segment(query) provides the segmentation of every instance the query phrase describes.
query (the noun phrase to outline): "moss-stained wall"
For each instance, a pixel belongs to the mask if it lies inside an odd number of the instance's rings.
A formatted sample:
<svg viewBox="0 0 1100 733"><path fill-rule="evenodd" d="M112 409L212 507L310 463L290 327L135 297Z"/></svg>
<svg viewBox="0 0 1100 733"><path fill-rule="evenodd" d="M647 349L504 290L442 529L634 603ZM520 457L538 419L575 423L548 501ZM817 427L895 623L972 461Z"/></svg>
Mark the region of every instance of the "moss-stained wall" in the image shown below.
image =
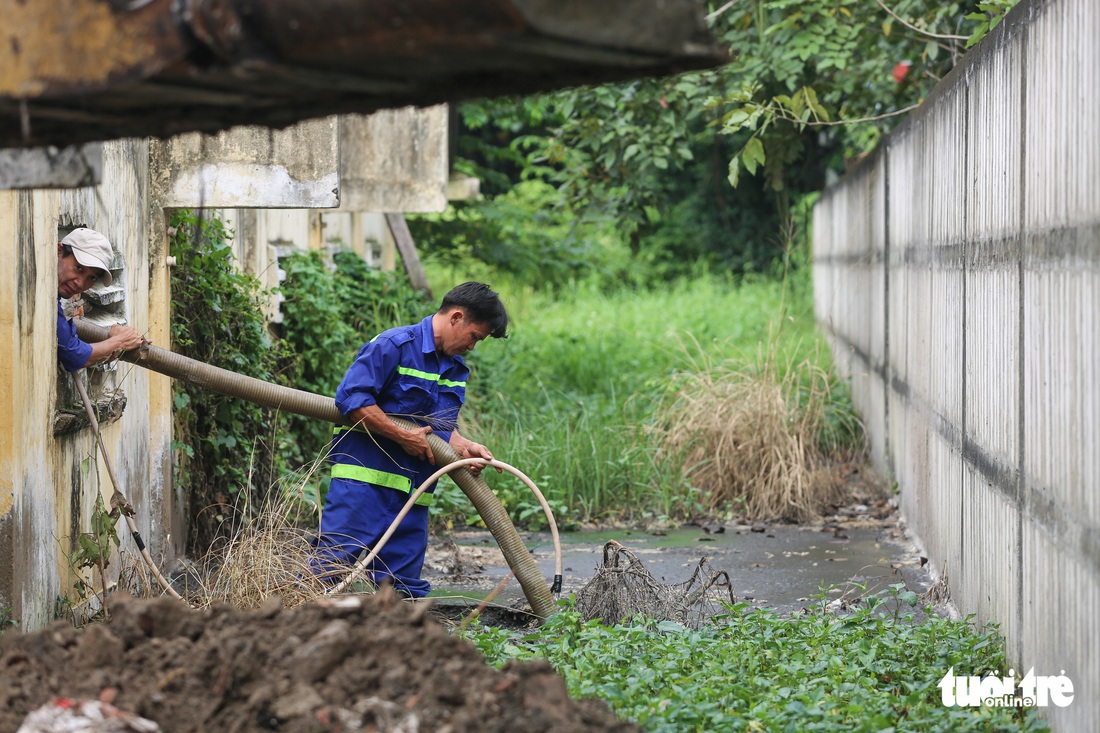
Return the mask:
<svg viewBox="0 0 1100 733"><path fill-rule="evenodd" d="M60 230L83 225L102 231L118 251L126 300L120 316L144 334L167 313L166 290L150 288L156 272L164 270L163 257L152 257L149 197L149 163L147 142L128 140L105 144L103 182L99 186L69 190L0 191L0 251L5 261L21 263L0 276L8 280L0 290L0 340L5 357L0 369L0 601L25 628L39 627L54 617L58 596L72 597L73 575L66 561L80 533L87 530L97 494L110 495L109 479L90 430L54 437L54 414L61 401L75 407L76 395L70 376L59 368L56 355L56 251ZM101 428L123 490L137 508L137 524L156 556L164 553L172 502L166 499L171 438L166 416L168 379L122 363L111 368L90 370L88 381L93 395L107 389L122 389L128 401L120 419Z"/></svg>

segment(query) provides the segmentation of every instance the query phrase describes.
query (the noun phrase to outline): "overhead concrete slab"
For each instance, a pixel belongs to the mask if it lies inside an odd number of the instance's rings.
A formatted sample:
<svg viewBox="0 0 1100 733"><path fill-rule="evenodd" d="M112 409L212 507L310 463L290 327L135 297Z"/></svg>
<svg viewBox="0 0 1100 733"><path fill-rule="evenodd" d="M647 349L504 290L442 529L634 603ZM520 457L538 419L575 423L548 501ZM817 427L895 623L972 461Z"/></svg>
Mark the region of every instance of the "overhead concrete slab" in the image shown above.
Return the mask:
<svg viewBox="0 0 1100 733"><path fill-rule="evenodd" d="M283 130L272 130L260 127L239 127L212 136L195 133L175 137L163 143L162 166L166 177L164 199L165 207L240 208L332 208L339 204L339 186L338 121L334 116L300 123Z"/></svg>
<svg viewBox="0 0 1100 733"><path fill-rule="evenodd" d="M0 0L6 40L0 46L0 147L63 145L124 137L168 137L187 132L213 132L244 124L281 128L304 119L534 92L648 76L663 76L729 62L729 54L714 43L703 19L707 9L703 0L303 0L145 0L134 2L92 0Z"/></svg>

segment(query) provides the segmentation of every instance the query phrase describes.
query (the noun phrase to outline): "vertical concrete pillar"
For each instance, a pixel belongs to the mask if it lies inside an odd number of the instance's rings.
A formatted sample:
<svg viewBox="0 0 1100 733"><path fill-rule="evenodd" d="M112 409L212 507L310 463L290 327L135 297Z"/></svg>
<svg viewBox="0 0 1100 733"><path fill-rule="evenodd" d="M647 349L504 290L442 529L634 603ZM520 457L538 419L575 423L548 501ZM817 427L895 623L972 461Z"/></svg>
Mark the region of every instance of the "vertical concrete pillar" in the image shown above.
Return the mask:
<svg viewBox="0 0 1100 733"><path fill-rule="evenodd" d="M308 214L308 233L307 248L311 250L325 250L324 229L324 223L320 212L310 211Z"/></svg>

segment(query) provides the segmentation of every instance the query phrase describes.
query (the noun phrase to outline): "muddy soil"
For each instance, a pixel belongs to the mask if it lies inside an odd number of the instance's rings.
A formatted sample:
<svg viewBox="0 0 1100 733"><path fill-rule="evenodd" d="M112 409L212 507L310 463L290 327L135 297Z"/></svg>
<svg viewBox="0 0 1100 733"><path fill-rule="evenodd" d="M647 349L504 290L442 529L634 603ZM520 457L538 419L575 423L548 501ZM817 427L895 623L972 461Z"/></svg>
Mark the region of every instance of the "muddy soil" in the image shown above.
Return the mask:
<svg viewBox="0 0 1100 733"><path fill-rule="evenodd" d="M344 597L287 611L275 602L252 612L223 607L204 614L169 599L145 600L115 598L111 622L76 631L65 621L33 634L5 633L0 639L0 731L16 731L29 712L56 697L100 699L159 723L165 733L223 733L267 730L308 733L347 731L527 732L638 731L636 726L617 720L602 702L570 700L562 680L547 663L511 663L499 671L490 668L472 645L449 635L427 612L428 604L409 604L386 592L370 598Z"/></svg>

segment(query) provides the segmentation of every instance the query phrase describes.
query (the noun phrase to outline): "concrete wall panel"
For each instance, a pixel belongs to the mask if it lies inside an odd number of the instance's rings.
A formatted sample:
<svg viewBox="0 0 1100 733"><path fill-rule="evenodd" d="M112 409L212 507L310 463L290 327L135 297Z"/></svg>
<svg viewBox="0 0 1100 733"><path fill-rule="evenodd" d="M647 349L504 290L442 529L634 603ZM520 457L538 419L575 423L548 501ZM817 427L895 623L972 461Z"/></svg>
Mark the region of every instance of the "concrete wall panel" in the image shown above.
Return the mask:
<svg viewBox="0 0 1100 733"><path fill-rule="evenodd" d="M347 115L340 118L340 167L341 209L349 211L392 212L442 212L447 205L448 159L448 114L446 104L427 108L407 108L380 111L368 116Z"/></svg>
<svg viewBox="0 0 1100 733"><path fill-rule="evenodd" d="M1053 706L1047 708L1046 715L1055 731L1088 731L1097 729L1096 690L1100 690L1100 671L1096 662L1100 657L1100 635L1094 610L1100 606L1100 585L1094 565L1075 551L1063 549L1045 528L1030 522L1023 525L1023 572L1021 634L1024 644L1021 655L1024 670L1034 667L1036 674L1066 674L1074 684L1075 698L1072 704L1064 708Z"/></svg>
<svg viewBox="0 0 1100 733"><path fill-rule="evenodd" d="M25 628L38 628L54 618L58 596L76 598L71 585L75 578L67 560L79 534L87 530L97 495L110 496L109 480L90 429L66 436L53 436L54 413L59 406L79 406L71 376L58 368L56 352L56 247L63 230L79 225L92 226L105 234L116 248L116 283L127 296L111 319L127 321L143 332L149 331L153 311L168 309L165 290L152 297L150 286L164 261L151 259L148 144L143 141L125 140L103 144L103 185L81 189L0 193L0 252L22 266L10 269L10 308L1 304L0 331L10 358L0 370L0 416L6 415L0 445L0 564L11 571L0 575L0 605L9 606ZM166 378L126 365L88 370L89 388L94 397L103 389L123 389L128 402L120 420L101 428L123 491L136 507L138 528L154 553L162 554L168 539L163 529L172 506L163 498L170 481L170 420L153 414L166 410ZM97 317L91 297L86 295L89 317ZM134 549L127 535L123 546Z"/></svg>
<svg viewBox="0 0 1100 733"><path fill-rule="evenodd" d="M1066 670L1079 693L1071 707L1046 709L1057 730L1091 730L1100 725L1100 700L1086 691L1100 689L1100 624L1096 620L1100 575L1100 394L1097 384L1100 344L1094 317L1100 310L1100 119L1093 89L1100 76L1100 5L1088 0L1023 0L867 162L819 201L814 214L828 225L815 229L815 286L830 289L816 299L818 317L837 349L882 327L881 382L848 370L874 446L885 445L884 464L901 488L901 505L937 570L946 566L960 610L1001 625L1013 666L1047 676ZM871 249L881 250L884 267L850 271L850 262L836 256L847 233L836 224L881 211L882 229L873 226ZM882 167L886 186L868 188L866 171ZM848 308L832 302L847 284L860 292L846 294ZM871 337L869 362L880 361Z"/></svg>
<svg viewBox="0 0 1100 733"><path fill-rule="evenodd" d="M27 149L0 149L0 189L23 189L85 187L98 184L102 179L102 142L59 149L51 147Z"/></svg>
<svg viewBox="0 0 1100 733"><path fill-rule="evenodd" d="M1017 605L1020 599L1016 591L1020 568L1017 508L1014 502L977 470L966 463L962 468L960 513L952 522L960 528L958 562L949 570L950 582L955 602L968 613L974 613L982 622L997 620L1008 644L1010 656L1019 657L1019 650L1015 648L1018 637Z"/></svg>
<svg viewBox="0 0 1100 733"><path fill-rule="evenodd" d="M164 206L171 207L215 208L245 207L258 208L313 208L334 207L339 204L339 157L337 140L338 118L330 117L299 123L283 130L254 127L239 127L214 135L192 133L172 138L165 143L168 162L164 169L169 176L164 193Z"/></svg>

